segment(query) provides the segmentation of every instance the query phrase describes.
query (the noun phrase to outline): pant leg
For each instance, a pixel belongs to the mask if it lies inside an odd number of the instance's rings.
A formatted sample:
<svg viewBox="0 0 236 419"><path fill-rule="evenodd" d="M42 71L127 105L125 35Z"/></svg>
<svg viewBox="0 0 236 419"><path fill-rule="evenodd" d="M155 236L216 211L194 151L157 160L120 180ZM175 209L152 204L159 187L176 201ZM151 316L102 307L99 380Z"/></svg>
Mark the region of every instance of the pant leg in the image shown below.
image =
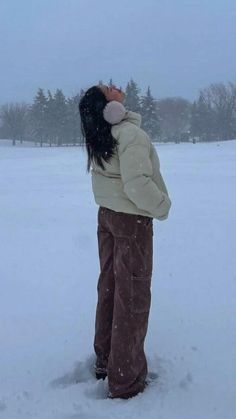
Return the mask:
<svg viewBox="0 0 236 419"><path fill-rule="evenodd" d="M95 367L97 372L106 372L107 368L108 359L110 351L111 336L114 300L114 283L113 260L114 239L107 226L106 218L107 216L107 210L99 207L98 216L98 229L97 233L98 237L98 242L100 266L100 272L97 289L98 295L97 307L96 311L95 330L94 347L97 358Z"/></svg>
<svg viewBox="0 0 236 419"><path fill-rule="evenodd" d="M150 287L151 283L153 250L153 232L152 219L145 217L130 214L114 213L110 219L111 223L110 229L112 230L115 239L114 248L114 262L115 288L113 318L111 344L110 354L108 364L108 380L110 395L112 397L124 397L135 394L143 390L147 373L147 364L144 349L144 342L147 331L151 297Z"/></svg>

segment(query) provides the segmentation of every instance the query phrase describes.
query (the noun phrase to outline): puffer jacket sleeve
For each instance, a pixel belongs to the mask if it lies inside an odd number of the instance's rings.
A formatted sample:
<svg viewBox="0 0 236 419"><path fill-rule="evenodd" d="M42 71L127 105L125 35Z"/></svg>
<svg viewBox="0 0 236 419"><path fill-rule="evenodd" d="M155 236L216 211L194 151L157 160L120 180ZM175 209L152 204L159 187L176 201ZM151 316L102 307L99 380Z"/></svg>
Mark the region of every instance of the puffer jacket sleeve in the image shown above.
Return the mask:
<svg viewBox="0 0 236 419"><path fill-rule="evenodd" d="M152 216L162 220L167 218L171 203L167 193L161 191L152 179L153 173L152 163L150 157L150 149L151 145L150 141L142 130L134 126L129 126L122 129L119 134L119 146L118 151L120 163L120 168L121 176L124 187L124 191L130 200L140 209L149 212Z"/></svg>

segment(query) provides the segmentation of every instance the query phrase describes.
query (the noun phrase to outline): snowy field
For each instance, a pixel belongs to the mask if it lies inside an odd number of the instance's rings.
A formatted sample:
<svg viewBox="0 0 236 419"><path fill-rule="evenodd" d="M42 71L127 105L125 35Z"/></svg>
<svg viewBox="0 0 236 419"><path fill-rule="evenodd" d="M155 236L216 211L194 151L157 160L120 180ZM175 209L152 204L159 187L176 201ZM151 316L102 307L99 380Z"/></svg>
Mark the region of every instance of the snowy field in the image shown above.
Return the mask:
<svg viewBox="0 0 236 419"><path fill-rule="evenodd" d="M235 250L236 224L236 140L223 143L157 145L162 169L173 203L169 219L164 222L154 221L154 267L152 287L152 303L146 349L150 371L158 374L158 380L152 380L144 393L127 401L106 399L107 382L98 382L92 377L94 320L96 304L96 284L99 271L97 251L96 225L97 209L91 192L90 175L85 174L86 156L82 148L44 148L24 146L14 147L0 140L0 382L0 419L236 419L236 254Z"/></svg>

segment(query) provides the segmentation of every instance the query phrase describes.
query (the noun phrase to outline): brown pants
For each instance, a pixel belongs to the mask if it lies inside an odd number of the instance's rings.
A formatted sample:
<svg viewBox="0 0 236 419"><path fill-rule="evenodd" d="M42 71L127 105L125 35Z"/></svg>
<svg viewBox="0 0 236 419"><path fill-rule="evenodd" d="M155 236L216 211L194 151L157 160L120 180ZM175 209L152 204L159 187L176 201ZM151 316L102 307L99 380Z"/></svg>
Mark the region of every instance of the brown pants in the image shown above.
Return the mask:
<svg viewBox="0 0 236 419"><path fill-rule="evenodd" d="M144 342L147 330L151 298L150 287L151 283L153 252L153 218L113 211L100 206L98 213L98 238L100 265L101 270L98 282L98 299L96 315L94 348L97 357L96 368L99 372L107 372L110 397L123 397L143 391L147 372L147 364L144 349Z"/></svg>

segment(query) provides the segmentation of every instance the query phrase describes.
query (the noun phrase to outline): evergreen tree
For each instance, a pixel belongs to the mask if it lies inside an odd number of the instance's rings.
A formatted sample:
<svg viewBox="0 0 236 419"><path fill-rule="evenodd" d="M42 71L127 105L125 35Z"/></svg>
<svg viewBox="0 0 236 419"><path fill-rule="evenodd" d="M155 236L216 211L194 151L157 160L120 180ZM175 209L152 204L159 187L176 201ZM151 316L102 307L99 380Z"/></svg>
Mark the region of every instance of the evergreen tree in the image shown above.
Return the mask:
<svg viewBox="0 0 236 419"><path fill-rule="evenodd" d="M47 134L47 139L51 148L52 143L56 144L56 137L57 133L56 126L57 122L56 120L55 101L53 96L50 90L48 90L47 93L47 114L46 118Z"/></svg>
<svg viewBox="0 0 236 419"><path fill-rule="evenodd" d="M78 130L79 134L79 143L82 144L83 144L84 140L82 134L81 122L79 110L78 111L78 120L79 126ZM79 103L85 92L83 89L81 89L79 94L78 95L77 109L78 109Z"/></svg>
<svg viewBox="0 0 236 419"><path fill-rule="evenodd" d="M53 98L54 102L54 107L55 129L55 134L57 145L59 146L66 142L66 130L67 126L66 125L67 113L66 100L64 95L61 89L57 89L55 94Z"/></svg>
<svg viewBox="0 0 236 419"><path fill-rule="evenodd" d="M66 122L67 128L67 134L68 142L73 144L74 145L80 142L81 135L80 126L80 120L79 115L78 106L80 95L75 95L74 97L68 98L66 102L67 106L67 118Z"/></svg>
<svg viewBox="0 0 236 419"><path fill-rule="evenodd" d="M39 88L37 93L34 99L33 104L31 107L30 116L31 116L32 132L35 139L35 140L40 142L40 146L42 146L43 142L46 138L47 134L47 99L44 93L43 89Z"/></svg>
<svg viewBox="0 0 236 419"><path fill-rule="evenodd" d="M160 136L160 125L158 116L157 111L157 107L156 102L153 97L151 93L150 87L149 86L145 96L142 97L141 104L142 126L142 127L148 134L152 139L156 138Z"/></svg>
<svg viewBox="0 0 236 419"><path fill-rule="evenodd" d="M141 111L141 103L139 95L140 91L137 84L131 79L128 83L126 87L125 93L125 97L124 106L129 110L140 113Z"/></svg>

